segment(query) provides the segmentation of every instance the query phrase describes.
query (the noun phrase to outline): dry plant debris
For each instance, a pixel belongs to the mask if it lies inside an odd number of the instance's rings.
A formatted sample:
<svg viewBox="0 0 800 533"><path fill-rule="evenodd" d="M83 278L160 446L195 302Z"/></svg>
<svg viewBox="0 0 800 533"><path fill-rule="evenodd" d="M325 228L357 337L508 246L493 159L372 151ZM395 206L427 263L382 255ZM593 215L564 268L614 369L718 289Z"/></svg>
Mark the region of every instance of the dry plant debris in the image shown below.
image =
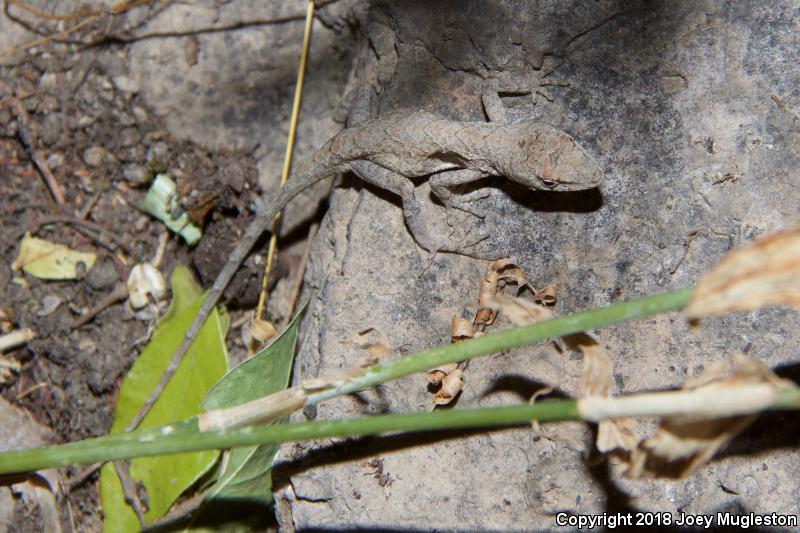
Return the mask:
<svg viewBox="0 0 800 533"><path fill-rule="evenodd" d="M727 254L714 269L702 277L686 310L688 317L694 321L708 315L734 311L750 311L766 305L783 305L796 306L800 305L800 228L771 234L758 239L750 245Z"/></svg>
<svg viewBox="0 0 800 533"><path fill-rule="evenodd" d="M384 359L392 353L393 349L389 346L388 341L384 335L378 332L373 328L368 328L356 333L348 339L340 341L340 344L353 344L362 349L367 351L367 357L358 364L358 371L378 363ZM372 338L376 338L376 340L369 340Z"/></svg>
<svg viewBox="0 0 800 533"><path fill-rule="evenodd" d="M488 273L480 283L478 303L479 307L474 316L471 320L462 316L453 316L451 323L451 342L455 343L467 339L482 336L487 326L492 325L497 317L497 310L492 304L493 300L498 293L502 293L508 285L516 285L518 294L524 287L530 287L535 295L538 292L529 285L527 277L522 269L508 258L502 258L493 262ZM428 372L427 379L431 384L440 386L435 392L432 398L433 405L446 405L452 402L462 389L464 373L468 364L464 362L459 364L454 363L435 368ZM549 286L548 301L554 302L554 286Z"/></svg>
<svg viewBox="0 0 800 533"><path fill-rule="evenodd" d="M654 436L642 441L630 456L626 466L626 475L635 478L653 478L657 477L684 478L692 474L709 461L737 435L743 431L758 415L726 416L722 414L713 417L692 415L664 417ZM759 361L739 356L733 359L734 367L729 371L724 364L713 365L700 375L684 384L682 391L706 392L711 403L717 393L724 391L738 392L745 398L750 397L753 385L765 385L776 394L781 388L795 386L792 382L780 378ZM759 400L753 397L753 403L757 404Z"/></svg>
<svg viewBox="0 0 800 533"><path fill-rule="evenodd" d="M250 333L252 339L262 344L271 339L277 335L277 331L272 322L265 320L254 318L251 323Z"/></svg>
<svg viewBox="0 0 800 533"><path fill-rule="evenodd" d="M22 238L18 255L11 265L13 271L23 270L28 274L41 279L54 280L62 280L77 279L80 272L84 273L93 267L96 259L96 254L72 250L64 245L33 237L28 233Z"/></svg>
<svg viewBox="0 0 800 533"><path fill-rule="evenodd" d="M686 478L707 463L754 420L759 412L773 405L782 389L794 387L793 382L779 378L761 362L741 356L733 357L733 366L721 363L712 366L695 378L688 380L680 390L655 393L644 393L611 398L612 368L610 359L595 337L586 332L563 337L566 347L583 352L584 362L578 409L585 421L600 421L596 445L599 451L620 460L626 476L634 478ZM728 254L712 271L702 278L687 310L689 320L697 320L708 315L738 310L752 310L767 305L800 305L800 230L790 230L763 237L749 246ZM497 294L489 304L503 311L518 326L556 317L552 311L525 300ZM635 420L629 416L652 415L665 412L654 435L641 441L636 435Z"/></svg>
<svg viewBox="0 0 800 533"><path fill-rule="evenodd" d="M132 268L127 281L128 303L133 310L139 310L152 303L159 303L164 301L167 296L167 284L161 272L154 266L150 263L141 263L136 265Z"/></svg>

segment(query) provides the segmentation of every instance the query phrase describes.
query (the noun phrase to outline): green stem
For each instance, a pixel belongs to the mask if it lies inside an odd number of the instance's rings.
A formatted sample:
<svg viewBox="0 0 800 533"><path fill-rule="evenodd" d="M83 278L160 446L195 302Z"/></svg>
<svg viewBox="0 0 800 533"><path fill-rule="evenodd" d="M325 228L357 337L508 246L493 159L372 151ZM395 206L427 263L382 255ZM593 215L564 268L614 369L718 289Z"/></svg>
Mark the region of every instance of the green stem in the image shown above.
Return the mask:
<svg viewBox="0 0 800 533"><path fill-rule="evenodd" d="M575 400L558 400L518 406L439 411L434 412L369 416L350 419L250 427L220 432L198 432L195 424L184 422L178 425L151 429L96 438L53 447L12 452L0 454L0 474L5 474L136 457L284 442L359 435L370 435L400 431L424 431L461 428L497 427L527 424L532 420L547 421L579 418Z"/></svg>
<svg viewBox="0 0 800 533"><path fill-rule="evenodd" d="M461 342L438 347L411 355L389 362L372 366L361 375L341 386L311 395L305 403L310 405L338 396L369 388L387 381L422 372L449 363L457 362L562 336L654 314L683 309L690 299L693 289L687 288L672 292L651 296L564 316L530 325L502 331Z"/></svg>
<svg viewBox="0 0 800 533"><path fill-rule="evenodd" d="M535 419L542 421L578 418L574 400L540 402L535 405L397 415L385 415L337 421L318 421L309 423L251 427L223 432L198 432L195 419L164 427L108 436L48 448L0 453L0 474L152 455L343 436L376 434L392 431L414 431L470 427L485 427L523 424ZM447 363L460 361L545 340L649 315L682 309L688 302L693 289L683 289L677 291L595 309L436 348L372 367L346 385L311 396L306 403L316 403L325 399L370 387L389 380L416 373Z"/></svg>

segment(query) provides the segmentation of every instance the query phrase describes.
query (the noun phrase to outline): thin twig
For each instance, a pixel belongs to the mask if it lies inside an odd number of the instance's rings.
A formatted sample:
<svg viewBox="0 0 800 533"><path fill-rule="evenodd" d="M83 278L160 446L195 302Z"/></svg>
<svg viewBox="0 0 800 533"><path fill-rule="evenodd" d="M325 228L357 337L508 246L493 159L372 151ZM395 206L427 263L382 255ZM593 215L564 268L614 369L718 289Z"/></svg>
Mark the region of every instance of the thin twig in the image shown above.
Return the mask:
<svg viewBox="0 0 800 533"><path fill-rule="evenodd" d="M57 204L62 207L65 203L65 199L62 191L55 177L52 173L47 165L41 152L36 149L36 143L30 127L30 118L27 111L18 99L12 98L10 102L17 118L19 127L18 131L18 135L22 143L30 155Z"/></svg>
<svg viewBox="0 0 800 533"><path fill-rule="evenodd" d="M90 477L97 471L99 470L103 463L96 463L84 469L79 472L73 477L68 480L65 486L66 492L69 493L74 490L81 485Z"/></svg>
<svg viewBox="0 0 800 533"><path fill-rule="evenodd" d="M101 194L100 191L96 191L92 196L86 203L79 213L78 218L82 220L86 220L91 211L94 207L99 199Z"/></svg>
<svg viewBox="0 0 800 533"><path fill-rule="evenodd" d="M142 529L145 529L146 525L144 514L141 503L137 495L136 486L129 474L127 461L115 461L113 464L116 472L121 484L125 501L132 509L136 515Z"/></svg>
<svg viewBox="0 0 800 533"><path fill-rule="evenodd" d="M38 17L53 20L67 21L85 17L82 21L60 32L31 41L5 51L0 52L0 58L11 56L17 53L51 41L57 41L106 16L112 16L120 14L150 2L152 0L123 0L110 7L92 11L81 10L70 15L62 16L51 15L25 6L20 2L12 0L5 0L6 10L9 3L14 5L23 11Z"/></svg>
<svg viewBox="0 0 800 533"><path fill-rule="evenodd" d="M76 319L72 324L71 329L77 329L89 322L101 312L117 302L124 299L128 296L128 291L126 283L122 282L118 282L111 292L104 297L93 307L88 311Z"/></svg>
<svg viewBox="0 0 800 533"><path fill-rule="evenodd" d="M151 530L157 530L163 527L178 523L186 519L192 515L202 507L207 494L204 491L189 498L174 506L167 515L162 518L155 521L148 526Z"/></svg>
<svg viewBox="0 0 800 533"><path fill-rule="evenodd" d="M120 248L130 255L131 251L130 246L120 237L94 222L85 220L65 214L63 215L52 215L46 216L38 221L38 227L54 223L66 223L72 225L79 231L99 244L113 252ZM108 235L110 241L103 236Z"/></svg>
<svg viewBox="0 0 800 533"><path fill-rule="evenodd" d="M286 149L280 184L282 189L288 179L291 167L293 151L300 108L312 26L314 15L314 0L308 0L303 41L302 45L291 117ZM263 312L268 295L269 279L277 246L280 220L280 212L273 221L271 235L269 243L261 291L254 320L262 320Z"/></svg>

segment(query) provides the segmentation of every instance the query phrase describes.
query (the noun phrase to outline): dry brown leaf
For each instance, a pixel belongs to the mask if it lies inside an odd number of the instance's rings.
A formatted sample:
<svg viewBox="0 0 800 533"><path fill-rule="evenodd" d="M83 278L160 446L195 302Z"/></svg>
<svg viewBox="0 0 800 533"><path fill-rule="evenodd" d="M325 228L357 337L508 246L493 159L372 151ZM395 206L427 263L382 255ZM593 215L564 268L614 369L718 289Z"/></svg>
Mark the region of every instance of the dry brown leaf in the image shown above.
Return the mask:
<svg viewBox="0 0 800 533"><path fill-rule="evenodd" d="M251 324L251 337L261 343L263 343L275 337L277 333L277 331L273 324L269 321L258 319L254 319Z"/></svg>
<svg viewBox="0 0 800 533"><path fill-rule="evenodd" d="M639 439L636 432L636 421L632 418L627 417L600 421L598 424L598 431L596 441L596 446L599 452L606 453L616 450L621 450L627 452L634 450L639 442Z"/></svg>
<svg viewBox="0 0 800 533"><path fill-rule="evenodd" d="M475 324L484 327L493 324L496 317L496 311L490 308L488 304L497 292L497 286L499 279L497 272L491 271L481 282L479 292L479 308L476 314L475 320Z"/></svg>
<svg viewBox="0 0 800 533"><path fill-rule="evenodd" d="M507 283L513 283L520 287L524 286L528 281L522 269L508 258L495 260L491 267L492 272L497 272L499 279L500 279Z"/></svg>
<svg viewBox="0 0 800 533"><path fill-rule="evenodd" d="M556 302L556 284L549 284L540 290L534 290L534 301L542 305L553 306Z"/></svg>
<svg viewBox="0 0 800 533"><path fill-rule="evenodd" d="M631 456L626 475L635 478L653 478L657 477L684 478L692 474L709 461L737 435L743 431L758 415L751 415L719 417L714 418L684 415L664 418L654 436L642 442ZM741 357L735 360L736 365L728 376L720 376L717 366L687 384L685 390L706 390L713 395L714 391L729 390L759 384L770 385L775 391L793 384L776 376L771 370L758 361Z"/></svg>
<svg viewBox="0 0 800 533"><path fill-rule="evenodd" d="M564 344L570 349L582 352L584 357L583 371L580 384L580 397L595 396L609 396L613 380L613 368L610 358L605 350L593 335L583 332L563 337Z"/></svg>
<svg viewBox="0 0 800 533"><path fill-rule="evenodd" d="M563 341L568 348L583 352L584 360L580 386L580 397L584 398L593 396L610 397L613 381L613 366L608 354L593 335L584 332L563 337ZM629 451L634 449L638 442L635 431L636 423L631 417L599 421L596 443L598 451L605 453L615 450Z"/></svg>
<svg viewBox="0 0 800 533"><path fill-rule="evenodd" d="M450 364L443 365L428 371L427 376L429 382L435 385L442 383L443 379L454 371L458 368L458 363L448 363Z"/></svg>
<svg viewBox="0 0 800 533"><path fill-rule="evenodd" d="M459 368L446 375L442 380L442 386L435 394L432 401L436 405L445 405L450 403L458 394L461 390L463 383L463 369Z"/></svg>
<svg viewBox="0 0 800 533"><path fill-rule="evenodd" d="M14 314L12 308L6 308L0 307L0 333L6 333L10 331L14 328Z"/></svg>
<svg viewBox="0 0 800 533"><path fill-rule="evenodd" d="M388 341L384 335L379 333L371 327L360 331L349 338L339 341L342 344L353 344L366 351L368 356L357 365L359 370L373 365L379 362L392 353L393 349L388 345ZM372 341L369 339L373 336L378 336L378 341Z"/></svg>
<svg viewBox="0 0 800 533"><path fill-rule="evenodd" d="M457 342L474 337L474 334L472 321L465 319L459 316L453 316L451 320L451 342Z"/></svg>
<svg viewBox="0 0 800 533"><path fill-rule="evenodd" d="M479 309L476 315L474 322L476 326L479 330L493 324L496 317L496 311L491 307L490 302L498 292L503 290L507 284L514 284L521 288L527 284L527 278L522 269L508 258L503 258L495 261L491 266L490 271L481 282L479 293Z"/></svg>
<svg viewBox="0 0 800 533"><path fill-rule="evenodd" d="M748 246L727 254L713 270L702 277L686 310L687 316L691 319L696 320L709 315L739 310L749 311L768 305L800 306L800 228L774 233L758 239Z"/></svg>
<svg viewBox="0 0 800 533"><path fill-rule="evenodd" d="M549 309L529 301L514 297L499 294L489 303L495 308L502 310L514 324L519 326L531 324L556 317L556 313Z"/></svg>

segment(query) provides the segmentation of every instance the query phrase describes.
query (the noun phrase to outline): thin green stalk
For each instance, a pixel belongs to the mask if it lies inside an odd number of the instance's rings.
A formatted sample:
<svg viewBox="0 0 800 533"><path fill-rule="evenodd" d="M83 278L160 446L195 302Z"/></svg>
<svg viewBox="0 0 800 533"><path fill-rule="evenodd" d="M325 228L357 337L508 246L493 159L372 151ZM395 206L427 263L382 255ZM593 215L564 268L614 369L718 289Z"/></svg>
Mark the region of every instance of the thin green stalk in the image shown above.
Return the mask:
<svg viewBox="0 0 800 533"><path fill-rule="evenodd" d="M534 419L542 421L577 418L574 400L540 402L531 406L377 416L346 420L242 428L225 432L198 432L195 419L168 426L103 437L48 448L0 453L0 474L152 455L341 436L377 434L392 431L414 431L469 427L486 427L522 424ZM316 403L325 399L363 389L438 366L607 325L654 314L682 309L688 302L693 289L683 289L677 291L595 309L424 351L392 362L376 365L344 386L312 395L306 403Z"/></svg>
<svg viewBox="0 0 800 533"><path fill-rule="evenodd" d="M777 401L773 404L773 408L778 409L800 409L800 387L789 387L779 392Z"/></svg>
<svg viewBox="0 0 800 533"><path fill-rule="evenodd" d="M424 431L463 428L496 427L530 424L531 420L547 421L579 418L575 400L557 400L517 406L443 411L407 414L380 415L340 420L258 426L220 432L198 432L195 423L182 422L179 428L171 426L101 437L53 447L19 451L0 454L0 475L71 465L85 464L137 457L275 443L347 436L359 436L401 431Z"/></svg>
<svg viewBox="0 0 800 533"><path fill-rule="evenodd" d="M568 315L530 325L502 331L458 343L441 346L368 368L363 375L354 378L344 385L309 396L305 405L312 405L331 398L369 388L387 381L422 372L449 363L460 362L473 358L546 340L650 315L683 309L690 299L693 288L674 291Z"/></svg>

